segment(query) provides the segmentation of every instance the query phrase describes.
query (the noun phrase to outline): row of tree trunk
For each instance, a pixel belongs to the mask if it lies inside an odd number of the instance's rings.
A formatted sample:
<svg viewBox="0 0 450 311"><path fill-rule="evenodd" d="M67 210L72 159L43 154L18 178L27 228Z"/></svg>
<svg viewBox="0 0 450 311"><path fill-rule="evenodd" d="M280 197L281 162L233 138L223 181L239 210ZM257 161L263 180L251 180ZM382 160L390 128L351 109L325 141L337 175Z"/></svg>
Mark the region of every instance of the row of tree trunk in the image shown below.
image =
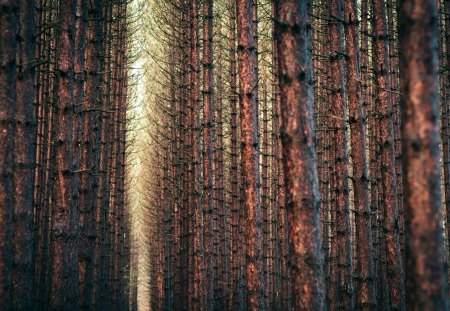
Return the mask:
<svg viewBox="0 0 450 311"><path fill-rule="evenodd" d="M1 124L0 183L0 310L96 310L105 309L122 310L128 308L130 292L129 285L130 237L125 188L128 63L128 40L127 1L81 0L59 1L57 0L3 1L0 16L1 37L0 60L0 120Z"/></svg>
<svg viewBox="0 0 450 311"><path fill-rule="evenodd" d="M165 0L151 5L152 40L158 40L159 46L150 52L155 67L149 70L148 81L158 78L158 84L151 81L149 143L153 148L148 164L152 186L145 190L152 217L150 245L150 299L153 309L308 310L366 310L447 309L448 305L447 263L448 257L448 225L441 220L449 214L448 84L450 1L335 0L331 1L196 0Z"/></svg>

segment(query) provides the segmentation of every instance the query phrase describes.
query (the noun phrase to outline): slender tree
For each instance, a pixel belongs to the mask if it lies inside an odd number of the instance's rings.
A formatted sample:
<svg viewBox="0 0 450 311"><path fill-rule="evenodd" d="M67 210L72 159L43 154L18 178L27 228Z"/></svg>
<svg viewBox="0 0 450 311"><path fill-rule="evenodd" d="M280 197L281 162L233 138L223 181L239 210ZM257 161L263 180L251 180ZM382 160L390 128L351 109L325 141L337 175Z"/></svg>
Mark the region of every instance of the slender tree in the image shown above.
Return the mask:
<svg viewBox="0 0 450 311"><path fill-rule="evenodd" d="M0 272L0 303L7 309L12 309L12 279L11 275L13 259L12 256L12 224L14 200L14 191L12 179L13 173L12 169L14 162L13 158L15 121L15 110L16 78L15 74L17 69L16 58L16 52L17 44L16 40L17 22L16 12L18 4L14 1L8 1L2 4L4 8L1 12L0 23L5 32L0 38L2 47L0 51L1 58L0 75L0 98L2 102L0 113L1 121L0 140L2 147L0 157L1 176L0 191L0 199L1 203L0 214Z"/></svg>
<svg viewBox="0 0 450 311"><path fill-rule="evenodd" d="M213 264L215 254L214 247L214 235L215 219L217 211L214 206L213 197L213 147L215 119L214 116L214 82L213 59L213 0L206 0L203 4L203 85L203 153L203 192L204 196L203 203L203 210L207 233L205 240L205 255L207 259L208 280L207 285L207 305L212 305L214 297L215 272L213 268Z"/></svg>
<svg viewBox="0 0 450 311"><path fill-rule="evenodd" d="M85 88L87 92L81 114L82 123L81 152L81 161L80 208L80 235L79 244L85 246L80 250L79 261L79 270L80 304L83 308L91 308L93 301L94 269L94 254L97 237L95 217L96 213L96 208L95 204L99 188L99 167L100 153L101 117L101 108L100 69L101 61L100 56L102 49L101 33L102 21L102 11L101 10L102 0L97 0L89 3L87 11L89 20L87 32L86 53L88 56L86 60L86 70L87 74Z"/></svg>
<svg viewBox="0 0 450 311"><path fill-rule="evenodd" d="M339 0L334 0L330 2L331 15L329 20L330 38L331 47L330 56L330 64L331 92L330 96L331 108L330 120L331 132L329 133L333 141L334 157L333 172L332 176L333 182L333 194L335 198L334 203L332 207L335 211L336 219L333 225L335 229L334 243L337 251L336 255L337 264L331 266L331 275L337 279L332 281L337 285L337 300L333 299L333 302L337 304L335 307L341 309L352 309L353 305L352 292L353 290L352 281L351 249L350 240L351 235L350 228L349 197L348 180L348 151L346 113L347 108L345 99L346 95L346 90L344 80L344 70L342 58L343 54L343 27L342 20L344 16L343 8L343 1Z"/></svg>
<svg viewBox="0 0 450 311"><path fill-rule="evenodd" d="M17 15L17 33L15 37L17 41L16 58L15 62L17 66L16 77L15 110L13 118L14 134L13 132L14 141L13 188L14 192L13 231L13 242L14 252L12 276L12 297L14 310L29 310L33 308L34 301L34 271L33 242L33 195L35 160L36 155L34 150L36 122L34 103L34 84L35 72L34 68L35 48L35 1L19 1L19 9Z"/></svg>
<svg viewBox="0 0 450 311"><path fill-rule="evenodd" d="M361 87L360 52L358 42L359 22L357 12L357 1L353 0L345 0L344 4L345 38L346 36L345 52L348 57L346 63L346 82L348 97L349 120L351 135L351 153L353 169L353 178L356 232L356 241L357 263L356 271L360 274L356 277L358 294L357 303L359 309L366 309L370 310L374 304L374 269L372 255L371 213L369 199L369 181L367 168L366 149L366 128L365 126L366 118L362 100Z"/></svg>
<svg viewBox="0 0 450 311"><path fill-rule="evenodd" d="M239 243L239 218L240 204L238 188L239 190L238 155L239 157L238 143L238 109L237 104L238 100L237 83L236 52L236 23L235 0L230 0L228 13L229 17L229 70L229 95L230 117L230 160L231 206L230 205L231 213L231 269L232 287L231 291L230 308L238 309L242 308L240 301L241 294L239 290L239 262L240 256L239 252L240 248Z"/></svg>
<svg viewBox="0 0 450 311"><path fill-rule="evenodd" d="M237 27L239 87L240 122L241 128L241 151L242 183L244 198L244 209L246 213L247 224L245 229L246 247L246 290L247 306L249 310L256 310L260 308L261 298L261 277L262 267L261 240L262 236L261 227L261 216L259 190L259 160L258 113L256 89L257 79L257 58L254 38L256 29L252 19L252 0L236 0L237 18Z"/></svg>
<svg viewBox="0 0 450 311"><path fill-rule="evenodd" d="M393 113L392 101L390 94L390 68L388 58L388 47L387 43L388 35L386 25L386 13L384 1L378 0L372 0L374 27L374 41L373 46L374 62L373 66L375 78L376 96L375 102L379 121L379 126L380 134L378 144L380 149L381 161L381 176L382 196L379 195L383 202L383 229L385 249L381 249L382 252L386 252L387 266L387 274L392 308L400 310L405 310L404 276L399 243L399 225L397 195L397 186L395 168Z"/></svg>

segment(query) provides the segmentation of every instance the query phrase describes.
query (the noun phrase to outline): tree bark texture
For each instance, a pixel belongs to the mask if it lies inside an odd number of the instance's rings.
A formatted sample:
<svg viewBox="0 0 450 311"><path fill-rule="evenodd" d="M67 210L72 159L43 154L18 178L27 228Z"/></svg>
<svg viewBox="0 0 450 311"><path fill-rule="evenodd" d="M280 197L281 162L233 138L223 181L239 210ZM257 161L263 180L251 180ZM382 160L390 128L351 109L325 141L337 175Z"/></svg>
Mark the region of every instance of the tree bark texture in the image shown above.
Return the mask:
<svg viewBox="0 0 450 311"><path fill-rule="evenodd" d="M387 274L392 308L398 310L405 310L405 301L404 278L403 267L401 257L399 239L399 221L397 199L397 187L395 167L394 137L393 116L393 110L390 92L390 68L388 58L388 47L387 43L388 35L386 25L386 13L384 0L372 0L374 33L373 42L374 68L376 95L375 102L377 114L379 121L380 138L378 142L381 155L381 175L383 207L383 228L386 251L387 263Z"/></svg>
<svg viewBox="0 0 450 311"><path fill-rule="evenodd" d="M309 26L307 16L307 1L279 0L276 4L275 20L278 43L282 125L281 129L286 183L286 204L289 228L289 263L291 282L292 306L293 310L323 310L325 306L323 263L319 203L319 195L314 136L313 111L312 75L311 60L309 49Z"/></svg>
<svg viewBox="0 0 450 311"><path fill-rule="evenodd" d="M256 88L257 82L257 57L254 37L256 29L252 17L252 0L236 0L237 18L238 65L239 79L239 95L241 135L241 150L242 184L244 195L244 210L246 214L246 221L245 236L247 245L246 250L246 288L247 308L252 311L261 308L262 270L262 230L260 196L259 148L258 125L258 112Z"/></svg>
<svg viewBox="0 0 450 311"><path fill-rule="evenodd" d="M432 0L425 1L403 0L400 7L399 26L400 45L402 52L400 59L402 93L401 97L402 119L403 159L405 196L406 254L406 277L408 310L448 310L447 279L443 250L443 238L441 222L441 197L439 153L439 111L437 93L438 80L437 75L437 13L436 2Z"/></svg>

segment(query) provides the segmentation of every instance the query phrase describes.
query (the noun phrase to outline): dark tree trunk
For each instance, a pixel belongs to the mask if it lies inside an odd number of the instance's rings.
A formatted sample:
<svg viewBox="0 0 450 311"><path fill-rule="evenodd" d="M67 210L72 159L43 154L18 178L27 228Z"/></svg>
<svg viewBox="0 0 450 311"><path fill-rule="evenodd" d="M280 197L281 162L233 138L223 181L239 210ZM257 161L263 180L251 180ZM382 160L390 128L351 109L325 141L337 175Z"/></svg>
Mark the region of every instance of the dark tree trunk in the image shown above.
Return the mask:
<svg viewBox="0 0 450 311"><path fill-rule="evenodd" d="M86 56L86 97L81 115L82 121L81 154L81 168L82 172L81 176L80 195L80 238L79 242L81 246L79 257L79 267L80 303L81 307L89 310L93 305L94 269L94 255L95 245L97 241L96 222L96 200L99 188L99 176L101 121L101 104L100 100L102 96L100 85L100 56L102 49L101 38L102 34L101 11L102 0L97 0L89 4L88 9L88 15L89 21L87 33Z"/></svg>
<svg viewBox="0 0 450 311"><path fill-rule="evenodd" d="M297 310L323 310L325 306L323 259L321 238L318 180L316 168L316 159L314 138L312 78L311 61L309 49L309 26L307 18L307 1L279 0L276 4L276 13L275 20L277 28L279 59L279 73L281 97L282 128L283 150L286 181L286 199L289 228L289 253L292 296L292 309Z"/></svg>
<svg viewBox="0 0 450 311"><path fill-rule="evenodd" d="M446 205L446 213L447 217L446 221L447 229L447 235L448 245L450 245L450 128L449 124L450 116L450 106L449 102L450 96L450 0L444 0L445 24L445 29L444 36L445 40L446 54L445 56L447 73L446 75L446 80L444 81L445 89L445 98L443 103L445 111L441 111L442 115L446 115L446 123L441 125L447 132L443 134L446 135L446 140L443 144L444 164L445 189ZM447 257L450 252L450 246L447 252Z"/></svg>
<svg viewBox="0 0 450 311"><path fill-rule="evenodd" d="M17 18L17 33L15 37L17 41L16 60L17 71L16 76L16 89L14 122L14 163L12 167L13 171L14 206L13 217L13 243L14 251L12 281L13 310L32 310L34 303L34 269L35 259L33 255L33 198L35 170L35 135L36 125L34 101L34 84L35 72L34 68L35 48L35 1L20 0Z"/></svg>
<svg viewBox="0 0 450 311"><path fill-rule="evenodd" d="M3 31L0 40L1 47L0 52L0 100L2 103L0 106L0 143L1 145L0 158L0 233L0 304L6 309L12 309L12 282L13 246L12 242L13 232L12 224L14 208L14 191L13 176L14 159L13 155L14 149L14 136L16 121L15 111L16 83L16 51L17 47L16 36L18 27L17 22L17 5L16 1L4 1L2 4L2 9L0 13L0 26Z"/></svg>
<svg viewBox="0 0 450 311"><path fill-rule="evenodd" d="M51 257L50 308L55 309L78 309L78 296L77 249L79 175L77 171L79 167L79 161L77 135L77 114L76 110L80 102L80 93L74 93L75 69L75 55L80 52L76 46L76 21L78 0L60 2L59 11L59 17L62 21L59 27L57 40L55 100L56 104L54 141L55 147L55 181L53 185L54 198L55 200L52 215L50 250Z"/></svg>
<svg viewBox="0 0 450 311"><path fill-rule="evenodd" d="M400 59L401 87L402 129L405 197L407 288L408 307L412 310L448 310L447 281L447 272L445 268L445 257L443 253L443 236L441 222L441 197L439 153L439 110L437 98L437 15L436 2L432 0L425 1L403 0L400 7L399 26L400 47L402 52Z"/></svg>

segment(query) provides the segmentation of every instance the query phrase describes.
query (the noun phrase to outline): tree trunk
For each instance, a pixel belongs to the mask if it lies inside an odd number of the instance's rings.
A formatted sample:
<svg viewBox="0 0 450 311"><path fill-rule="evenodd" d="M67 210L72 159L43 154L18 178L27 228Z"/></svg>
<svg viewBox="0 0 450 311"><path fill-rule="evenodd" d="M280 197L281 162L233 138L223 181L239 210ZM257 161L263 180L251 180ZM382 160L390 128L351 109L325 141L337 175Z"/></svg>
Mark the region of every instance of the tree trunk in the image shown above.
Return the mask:
<svg viewBox="0 0 450 311"><path fill-rule="evenodd" d="M400 58L402 123L403 155L405 196L407 288L408 307L414 310L448 310L447 288L448 284L443 251L443 236L441 222L441 197L439 153L439 110L437 98L437 15L436 2L432 0L424 1L402 0L399 19L399 30L400 46L402 53Z"/></svg>
<svg viewBox="0 0 450 311"><path fill-rule="evenodd" d="M237 104L238 100L237 85L236 58L236 23L235 0L230 0L229 3L229 54L229 80L230 130L231 134L230 141L230 164L231 204L230 208L231 212L231 278L232 280L230 292L231 296L230 301L230 309L240 310L243 307L241 303L239 287L239 281L240 275L239 271L240 267L239 261L240 257L240 249L239 244L240 240L239 233L239 216L240 206L239 195L238 160L239 156L238 143L238 113Z"/></svg>
<svg viewBox="0 0 450 311"><path fill-rule="evenodd" d="M216 277L214 269L215 254L214 245L214 230L216 214L217 212L213 203L213 152L214 130L215 121L214 114L214 100L213 51L213 16L212 12L213 4L213 0L205 0L203 4L203 65L203 88L202 92L203 96L203 187L203 211L207 234L205 238L205 255L207 260L206 265L208 273L207 292L207 306L212 306L214 302L214 285Z"/></svg>
<svg viewBox="0 0 450 311"><path fill-rule="evenodd" d="M76 22L78 0L60 2L59 15L62 20L59 29L57 40L57 52L56 61L57 65L55 98L57 107L55 115L55 134L54 138L55 148L55 181L53 188L55 203L52 215L51 238L51 274L50 309L79 309L78 294L77 251L78 213L79 170L79 161L77 135L77 106L81 104L79 93L74 93L75 65L75 53L79 52L76 46L77 35Z"/></svg>
<svg viewBox="0 0 450 311"><path fill-rule="evenodd" d="M383 194L383 227L386 251L387 263L387 274L392 308L399 310L405 310L404 276L401 258L399 239L399 223L397 199L397 186L395 168L394 137L394 133L392 113L393 113L390 91L390 68L388 58L388 50L387 42L388 36L386 26L386 13L384 1L380 0L372 0L374 21L374 40L373 44L375 85L377 96L375 100L379 119L380 139L378 143L381 150L381 178Z"/></svg>
<svg viewBox="0 0 450 311"><path fill-rule="evenodd" d="M289 228L289 253L292 296L292 309L297 310L321 310L325 308L323 260L321 237L318 182L314 139L312 78L311 63L309 48L309 27L307 17L307 1L279 0L277 3L275 21L276 21L278 42L281 101L283 150L286 181L286 199Z"/></svg>
<svg viewBox="0 0 450 311"><path fill-rule="evenodd" d="M259 162L258 113L256 87L257 83L257 59L255 42L254 38L256 29L252 19L252 0L237 0L237 21L239 77L239 99L241 120L241 149L242 183L244 195L244 209L246 213L246 226L245 230L246 248L246 287L247 309L257 311L261 306L262 275L261 277L262 267L261 240L262 236L261 227L261 217L259 189Z"/></svg>
<svg viewBox="0 0 450 311"><path fill-rule="evenodd" d="M345 0L345 12L344 14L346 43L345 48L345 52L348 57L346 63L346 82L348 96L349 114L349 119L351 135L351 145L353 172L354 202L355 211L357 266L357 289L358 293L357 302L358 309L363 310L371 310L374 306L375 302L374 279L374 274L371 226L371 211L369 201L369 182L367 168L365 126L366 118L363 105L361 93L360 54L358 43L359 22L357 12L357 1L353 0Z"/></svg>
<svg viewBox="0 0 450 311"><path fill-rule="evenodd" d="M33 255L33 196L35 160L36 154L34 149L36 124L34 101L34 84L35 72L33 63L35 56L35 1L20 0L17 18L17 33L14 39L17 41L16 58L15 62L17 67L16 78L15 110L14 117L15 121L13 137L14 141L13 188L14 192L13 197L14 206L13 219L13 242L14 252L12 278L12 297L14 310L29 310L33 308L34 303L34 269L35 259Z"/></svg>
<svg viewBox="0 0 450 311"><path fill-rule="evenodd" d="M446 213L447 217L446 221L447 229L448 250L447 255L450 254L450 130L448 121L450 120L450 109L449 105L450 93L450 0L444 0L445 24L445 32L446 62L446 71L447 69L446 80L444 81L445 87L445 91L446 96L443 104L445 105L445 112L441 111L442 114L446 113L446 123L441 125L446 129L446 142L443 142L443 148L446 147L443 152L444 152L444 159L443 159L446 170L444 168L445 186L446 208Z"/></svg>
<svg viewBox="0 0 450 311"><path fill-rule="evenodd" d="M17 23L17 12L18 6L16 1L4 1L2 4L2 9L0 13L0 26L3 32L0 38L1 49L0 50L0 100L2 103L0 106L0 142L1 146L0 159L0 238L0 303L4 308L8 310L13 308L12 299L12 289L13 246L12 242L13 234L13 230L14 196L15 196L13 179L14 173L14 141L16 122L16 107L15 103L16 95L16 72L17 68L16 59L16 53L17 45L16 38L18 26Z"/></svg>
<svg viewBox="0 0 450 311"><path fill-rule="evenodd" d="M101 103L99 99L102 95L100 85L100 51L102 51L101 40L102 32L101 25L101 8L102 0L97 0L89 4L88 9L89 25L88 23L86 53L88 56L86 60L86 92L87 98L84 102L82 115L81 161L81 171L82 169L80 192L80 238L79 242L83 249L80 249L79 261L80 293L80 306L87 309L92 308L93 301L94 273L94 257L95 245L97 241L97 233L95 229L96 201L99 189L99 169L100 153L101 117Z"/></svg>
<svg viewBox="0 0 450 311"><path fill-rule="evenodd" d="M342 59L343 51L343 29L341 21L343 17L343 0L333 0L330 4L331 15L329 20L330 36L330 67L331 89L330 102L331 108L330 123L331 131L330 133L334 150L334 158L333 173L334 185L332 189L334 193L335 199L333 207L336 215L334 243L336 243L337 253L337 265L333 265L330 269L336 269L336 273L330 272L338 278L335 281L337 285L337 308L342 309L353 309L353 303L352 294L353 290L352 279L351 250L350 239L351 235L350 226L348 177L348 151L346 116L346 103L345 101L346 93L344 81L344 71Z"/></svg>

